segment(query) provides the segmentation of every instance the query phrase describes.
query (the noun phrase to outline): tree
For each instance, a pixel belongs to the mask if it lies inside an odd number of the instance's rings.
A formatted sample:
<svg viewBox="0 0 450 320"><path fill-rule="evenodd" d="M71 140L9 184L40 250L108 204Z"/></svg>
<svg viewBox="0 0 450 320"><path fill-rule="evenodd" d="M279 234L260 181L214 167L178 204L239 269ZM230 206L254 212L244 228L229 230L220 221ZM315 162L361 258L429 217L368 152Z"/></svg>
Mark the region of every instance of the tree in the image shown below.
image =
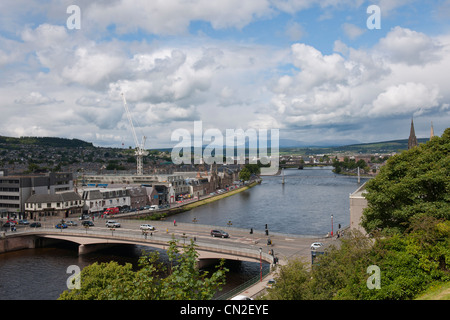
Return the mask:
<svg viewBox="0 0 450 320"><path fill-rule="evenodd" d="M438 218L450 219L450 128L447 128L441 137L434 137L430 141L390 158L377 176L366 184L368 207L363 211L362 225L368 233L378 230L382 230L386 233L403 232L410 226L410 219L415 216L431 216Z"/></svg>
<svg viewBox="0 0 450 320"><path fill-rule="evenodd" d="M211 299L224 283L227 269L223 267L224 259L219 264L215 272L211 276L207 271L202 271L197 268L197 253L192 239L189 245L184 245L180 251L176 240L172 239L169 243L168 253L170 265L169 269L159 262L159 252L142 255L139 260L139 270L133 272L131 264L120 265L116 262L102 263L95 263L83 269L81 273L81 288L64 291L60 296L59 300L104 300L108 299L119 300L172 300L176 299L191 300Z"/></svg>
<svg viewBox="0 0 450 320"><path fill-rule="evenodd" d="M281 265L276 280L276 285L272 288L268 289L268 293L265 298L269 300L305 300L310 298L310 292L309 288L310 280L310 275L306 263L299 259L292 259L285 265Z"/></svg>
<svg viewBox="0 0 450 320"><path fill-rule="evenodd" d="M245 166L240 172L239 175L240 180L247 181L250 179L251 173Z"/></svg>

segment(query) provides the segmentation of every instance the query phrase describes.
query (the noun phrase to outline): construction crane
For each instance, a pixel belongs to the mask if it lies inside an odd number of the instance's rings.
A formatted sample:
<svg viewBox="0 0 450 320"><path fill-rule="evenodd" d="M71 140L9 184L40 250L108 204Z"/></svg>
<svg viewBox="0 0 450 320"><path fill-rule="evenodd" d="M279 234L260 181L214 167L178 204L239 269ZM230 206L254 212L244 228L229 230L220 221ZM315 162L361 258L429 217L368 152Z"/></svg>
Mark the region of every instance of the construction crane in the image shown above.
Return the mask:
<svg viewBox="0 0 450 320"><path fill-rule="evenodd" d="M135 154L137 161L137 175L142 176L143 174L143 157L149 155L148 151L144 150L144 147L146 138L147 137L143 136L141 144L139 144L133 123L127 104L124 93L121 93L122 95L125 110L129 121L131 126L135 144L136 146L135 150Z"/></svg>

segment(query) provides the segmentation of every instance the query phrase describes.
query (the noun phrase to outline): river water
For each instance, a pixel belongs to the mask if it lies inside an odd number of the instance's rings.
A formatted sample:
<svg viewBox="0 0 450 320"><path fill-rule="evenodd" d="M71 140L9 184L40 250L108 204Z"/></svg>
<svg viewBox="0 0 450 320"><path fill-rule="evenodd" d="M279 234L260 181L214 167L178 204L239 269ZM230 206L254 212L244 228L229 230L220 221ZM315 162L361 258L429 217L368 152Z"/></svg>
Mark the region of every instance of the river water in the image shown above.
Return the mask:
<svg viewBox="0 0 450 320"><path fill-rule="evenodd" d="M304 235L323 235L331 230L331 213L335 229L340 223L343 227L349 224L349 194L356 190L358 186L356 178L333 174L330 167L324 168L307 168L303 170L291 169L285 170L285 184L281 183L281 176L265 176L261 184L240 193L177 215L176 220L180 222L191 222L195 217L200 224L227 226L230 221L233 227L263 230L266 223L271 232L277 232ZM66 288L66 281L71 274L65 272L70 265L77 265L80 269L97 261L102 262L117 261L122 264L128 262L136 264L142 250L157 250L147 247L136 246L134 247L126 246L79 256L76 247L66 245L57 247L30 249L0 254L0 300L55 300ZM259 275L259 263L229 261L226 265L230 270L223 292L227 292L237 286ZM158 250L162 261L167 262L167 256L163 250Z"/></svg>
<svg viewBox="0 0 450 320"><path fill-rule="evenodd" d="M177 222L190 222L195 218L199 224L205 224L225 226L231 221L232 227L264 230L267 223L269 231L276 232L303 235L324 235L331 231L331 214L333 217L334 231L341 223L342 227L350 225L349 194L354 192L358 187L357 178L353 176L337 175L332 172L332 167L308 167L302 170L294 169L284 169L284 184L282 184L282 176L264 176L261 184L240 193L177 215ZM361 179L362 184L367 179Z"/></svg>

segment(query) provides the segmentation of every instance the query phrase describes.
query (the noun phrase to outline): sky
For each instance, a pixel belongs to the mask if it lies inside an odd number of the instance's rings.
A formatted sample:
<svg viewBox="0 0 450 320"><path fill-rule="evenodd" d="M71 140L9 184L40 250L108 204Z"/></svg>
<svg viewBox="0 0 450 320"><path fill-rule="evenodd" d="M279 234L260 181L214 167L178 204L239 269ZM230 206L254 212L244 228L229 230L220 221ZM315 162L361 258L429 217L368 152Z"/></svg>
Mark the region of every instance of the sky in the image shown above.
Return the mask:
<svg viewBox="0 0 450 320"><path fill-rule="evenodd" d="M280 138L300 141L310 144L340 144L373 142L408 138L413 117L417 138L429 138L431 121L436 135L440 135L450 125L450 1L378 0L220 0L44 0L1 0L0 8L0 136L36 136L77 138L103 147L127 147L135 145L121 95L125 94L138 138L146 137L146 148L170 148L179 142L171 140L172 133L179 129L194 130L194 121L201 121L203 130L214 129L224 132L228 129L278 129ZM367 9L375 4L380 13Z"/></svg>

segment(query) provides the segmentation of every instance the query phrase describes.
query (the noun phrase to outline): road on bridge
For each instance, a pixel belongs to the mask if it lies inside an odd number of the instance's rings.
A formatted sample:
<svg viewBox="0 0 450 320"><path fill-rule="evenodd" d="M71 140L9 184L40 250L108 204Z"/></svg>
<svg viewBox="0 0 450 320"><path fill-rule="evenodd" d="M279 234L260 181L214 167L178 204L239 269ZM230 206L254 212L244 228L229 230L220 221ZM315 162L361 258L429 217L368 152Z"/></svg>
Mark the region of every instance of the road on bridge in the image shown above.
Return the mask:
<svg viewBox="0 0 450 320"><path fill-rule="evenodd" d="M185 239L187 242L193 239L211 243L219 243L226 242L227 245L232 244L239 247L247 247L257 249L261 248L266 254L271 250L278 259L285 261L291 258L297 257L304 258L306 262L311 262L311 244L314 242L322 242L325 246L333 242L336 238L330 238L314 236L302 236L289 234L273 233L269 231L268 237L263 230L255 230L250 235L250 230L230 227L222 227L189 223L176 223L175 225L173 220L156 221L146 220L115 218L109 219L101 218L97 218L93 221L94 225L88 229L105 231L108 230L117 235L133 233L143 233L139 228L141 224L150 224L154 226L156 230L150 232L156 236L167 236L168 240L173 236L177 239ZM212 238L209 232L213 229L220 229L226 231L231 236L228 238ZM61 218L47 218L41 222L43 227L54 227L57 223L61 222ZM106 220L114 220L121 224L121 227L113 230L105 226ZM72 219L79 225L67 227L70 229L86 230L79 219ZM17 226L18 231L29 227L23 226ZM271 245L268 244L268 239L271 239Z"/></svg>

